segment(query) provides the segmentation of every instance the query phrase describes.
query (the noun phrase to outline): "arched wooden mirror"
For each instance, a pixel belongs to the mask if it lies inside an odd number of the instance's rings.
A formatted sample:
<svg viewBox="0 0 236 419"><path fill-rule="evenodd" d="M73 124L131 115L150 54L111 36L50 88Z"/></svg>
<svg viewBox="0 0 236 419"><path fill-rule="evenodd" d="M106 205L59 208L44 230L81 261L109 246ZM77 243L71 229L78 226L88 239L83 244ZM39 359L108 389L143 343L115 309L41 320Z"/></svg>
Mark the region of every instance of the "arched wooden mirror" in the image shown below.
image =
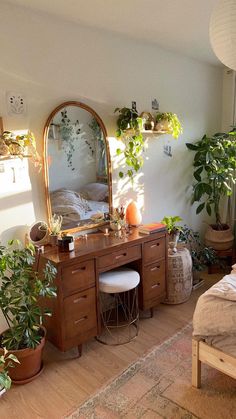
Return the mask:
<svg viewBox="0 0 236 419"><path fill-rule="evenodd" d="M58 214L63 216L62 230L73 232L98 226L102 224L102 214L112 212L112 190L110 156L106 129L101 119L93 109L82 103L74 101L69 101L58 106L50 115L46 123L44 131L44 158L46 193L49 223L53 214Z"/></svg>

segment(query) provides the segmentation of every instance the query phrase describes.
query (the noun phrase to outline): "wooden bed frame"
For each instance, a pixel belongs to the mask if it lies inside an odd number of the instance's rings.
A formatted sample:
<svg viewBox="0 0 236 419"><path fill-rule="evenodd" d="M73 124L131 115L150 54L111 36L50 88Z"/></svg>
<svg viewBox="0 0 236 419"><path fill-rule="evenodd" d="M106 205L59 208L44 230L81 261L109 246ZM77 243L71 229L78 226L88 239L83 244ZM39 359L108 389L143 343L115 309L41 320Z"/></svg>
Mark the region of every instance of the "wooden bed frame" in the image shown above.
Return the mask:
<svg viewBox="0 0 236 419"><path fill-rule="evenodd" d="M231 355L227 354L222 351L211 346L207 344L202 340L199 340L193 337L192 342L192 385L197 388L201 388L201 364L202 362L211 366L235 379L236 379L236 358Z"/></svg>

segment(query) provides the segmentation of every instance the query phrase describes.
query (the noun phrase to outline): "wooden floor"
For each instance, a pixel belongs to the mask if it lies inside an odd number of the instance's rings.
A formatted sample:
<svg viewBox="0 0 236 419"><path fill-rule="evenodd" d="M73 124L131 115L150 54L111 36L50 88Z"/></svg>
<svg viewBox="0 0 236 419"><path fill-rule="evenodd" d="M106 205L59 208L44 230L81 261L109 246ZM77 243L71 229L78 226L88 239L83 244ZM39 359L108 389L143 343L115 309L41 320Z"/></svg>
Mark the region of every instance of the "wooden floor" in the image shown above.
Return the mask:
<svg viewBox="0 0 236 419"><path fill-rule="evenodd" d="M193 292L190 299L186 303L178 305L160 305L155 309L153 318L144 318L140 320L140 329L138 337L131 343L117 347L105 346L92 339L83 347L83 357L75 359L76 351L73 350L65 354L61 353L50 344L47 344L44 355L44 362L45 368L41 376L31 383L21 386L12 386L11 390L0 399L0 419L33 419L37 418L54 419L61 418L70 413L106 383L124 370L127 366L152 348L178 331L191 320L196 302L200 295L223 275L205 275L205 285Z"/></svg>

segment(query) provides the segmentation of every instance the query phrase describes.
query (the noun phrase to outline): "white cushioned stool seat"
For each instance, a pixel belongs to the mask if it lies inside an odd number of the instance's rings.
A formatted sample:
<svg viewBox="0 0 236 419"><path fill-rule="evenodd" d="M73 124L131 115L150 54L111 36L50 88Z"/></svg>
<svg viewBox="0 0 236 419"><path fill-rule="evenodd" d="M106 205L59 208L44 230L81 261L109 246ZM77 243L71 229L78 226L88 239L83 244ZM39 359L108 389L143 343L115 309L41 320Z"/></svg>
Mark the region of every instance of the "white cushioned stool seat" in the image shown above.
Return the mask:
<svg viewBox="0 0 236 419"><path fill-rule="evenodd" d="M127 268L121 268L114 270L103 273L99 275L99 288L101 292L108 293L116 293L125 292L137 287L140 281L139 273L131 269Z"/></svg>

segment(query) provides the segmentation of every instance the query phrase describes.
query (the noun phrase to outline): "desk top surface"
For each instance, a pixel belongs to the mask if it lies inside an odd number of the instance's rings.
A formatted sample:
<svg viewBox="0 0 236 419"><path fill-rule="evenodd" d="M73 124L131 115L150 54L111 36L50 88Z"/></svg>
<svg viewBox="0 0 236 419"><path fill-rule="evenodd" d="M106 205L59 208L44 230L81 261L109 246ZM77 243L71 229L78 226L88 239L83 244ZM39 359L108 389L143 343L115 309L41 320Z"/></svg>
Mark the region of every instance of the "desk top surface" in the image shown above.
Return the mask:
<svg viewBox="0 0 236 419"><path fill-rule="evenodd" d="M52 262L58 264L69 261L79 257L94 257L102 254L108 253L108 251L118 251L126 246L128 247L136 244L140 244L163 237L168 233L164 230L156 233L148 234L140 234L137 228L131 228L130 234L126 234L120 233L119 235L113 231L109 235L105 235L101 232L88 234L86 238L84 237L77 237L75 240L75 250L70 252L59 252L57 247L45 246L45 253L41 256L43 256Z"/></svg>

